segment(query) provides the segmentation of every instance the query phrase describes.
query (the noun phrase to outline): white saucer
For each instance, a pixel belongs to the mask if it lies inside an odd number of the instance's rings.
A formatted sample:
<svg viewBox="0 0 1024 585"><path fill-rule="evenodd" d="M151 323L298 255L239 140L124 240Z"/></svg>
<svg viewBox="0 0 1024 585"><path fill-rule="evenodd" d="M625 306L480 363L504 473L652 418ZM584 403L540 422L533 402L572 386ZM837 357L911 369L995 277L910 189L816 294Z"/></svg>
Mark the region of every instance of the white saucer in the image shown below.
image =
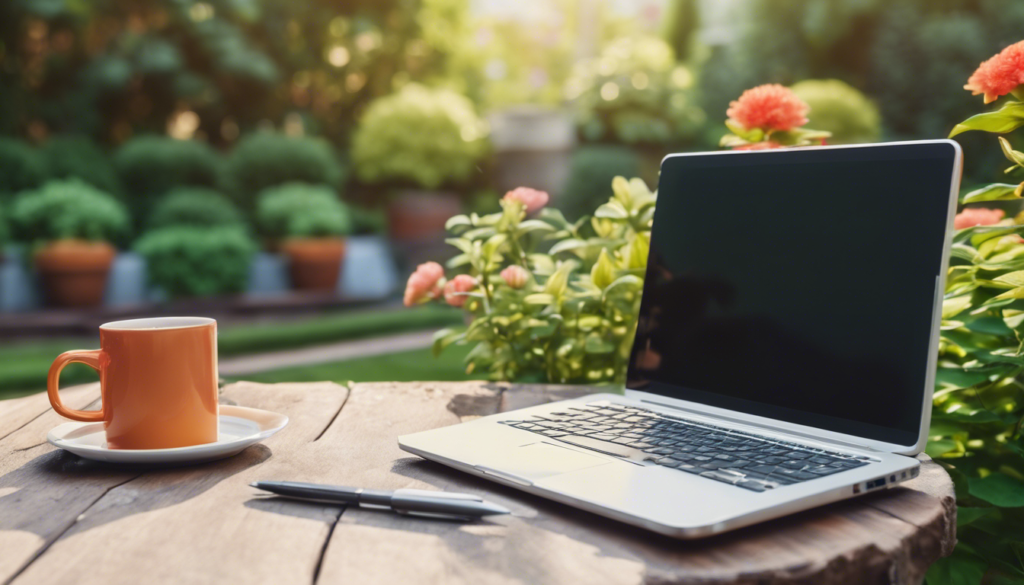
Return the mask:
<svg viewBox="0 0 1024 585"><path fill-rule="evenodd" d="M271 436L286 426L288 422L287 416L263 410L238 406L220 405L219 410L219 434L217 442L178 448L128 450L107 448L103 423L70 422L58 426L48 433L47 441L55 446L87 459L115 463L155 465L175 465L205 462L233 456L246 448Z"/></svg>

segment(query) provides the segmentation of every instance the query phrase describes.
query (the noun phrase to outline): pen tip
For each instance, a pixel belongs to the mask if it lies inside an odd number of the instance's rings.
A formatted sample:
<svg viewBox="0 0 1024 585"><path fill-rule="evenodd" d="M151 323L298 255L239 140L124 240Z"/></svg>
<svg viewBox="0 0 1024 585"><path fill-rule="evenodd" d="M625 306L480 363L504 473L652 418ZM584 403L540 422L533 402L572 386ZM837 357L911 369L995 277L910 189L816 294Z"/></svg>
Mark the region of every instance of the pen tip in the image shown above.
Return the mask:
<svg viewBox="0 0 1024 585"><path fill-rule="evenodd" d="M255 488L259 489L260 487L259 482L251 482L249 485L254 488Z"/></svg>

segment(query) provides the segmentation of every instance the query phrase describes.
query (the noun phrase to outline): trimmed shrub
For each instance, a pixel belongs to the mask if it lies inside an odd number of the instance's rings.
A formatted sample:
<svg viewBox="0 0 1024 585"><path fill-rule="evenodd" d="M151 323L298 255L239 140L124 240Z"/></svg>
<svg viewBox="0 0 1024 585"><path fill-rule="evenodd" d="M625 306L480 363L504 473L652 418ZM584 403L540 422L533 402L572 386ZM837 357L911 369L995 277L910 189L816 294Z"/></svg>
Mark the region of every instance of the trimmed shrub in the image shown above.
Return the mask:
<svg viewBox="0 0 1024 585"><path fill-rule="evenodd" d="M181 187L173 190L157 203L147 223L149 229L156 229L174 226L210 227L215 226L243 226L243 219L237 208L222 194L212 189L200 187Z"/></svg>
<svg viewBox="0 0 1024 585"><path fill-rule="evenodd" d="M219 186L222 167L222 161L218 153L207 144L195 141L178 140L163 136L150 135L131 139L115 153L114 164L122 183L126 199L137 221L147 217L158 199L175 187L188 186L201 186L213 188Z"/></svg>
<svg viewBox="0 0 1024 585"><path fill-rule="evenodd" d="M368 183L389 182L414 184L427 189L434 189L446 184L459 183L468 179L487 150L486 125L477 115L472 103L465 97L449 90L428 88L417 84L408 84L396 93L376 100L368 106L354 134L352 148L353 165L359 179Z"/></svg>
<svg viewBox="0 0 1024 585"><path fill-rule="evenodd" d="M124 206L113 196L76 179L58 181L50 181L37 190L25 191L17 196L10 209L10 219L15 238L27 242L43 242L67 239L77 239L107 241L116 241L129 232L130 219Z"/></svg>
<svg viewBox="0 0 1024 585"><path fill-rule="evenodd" d="M814 129L831 132L832 136L828 139L829 143L842 144L876 142L881 137L881 119L878 107L861 92L840 80L805 80L794 85L790 88L810 106L808 125Z"/></svg>
<svg viewBox="0 0 1024 585"><path fill-rule="evenodd" d="M9 198L20 191L36 188L43 184L46 179L46 164L45 159L40 152L26 143L19 140L8 138L0 138L0 199Z"/></svg>
<svg viewBox="0 0 1024 585"><path fill-rule="evenodd" d="M371 209L359 206L349 206L352 219L352 233L361 235L370 234L381 234L387 231L388 223L386 214L383 209Z"/></svg>
<svg viewBox="0 0 1024 585"><path fill-rule="evenodd" d="M635 151L627 147L607 145L583 146L574 152L571 160L570 173L566 187L559 204L566 217L573 220L591 212L612 196L611 181L617 176L635 176L640 173L641 159Z"/></svg>
<svg viewBox="0 0 1024 585"><path fill-rule="evenodd" d="M257 209L256 218L259 231L263 236L275 241L290 238L309 238L345 235L352 232L352 223L351 214L347 206L339 200L336 193L328 187L320 185L310 185L299 183L291 183L268 189L260 194Z"/></svg>
<svg viewBox="0 0 1024 585"><path fill-rule="evenodd" d="M190 226L172 226L148 232L135 243L135 250L147 260L149 280L152 284L161 288L173 297L203 296L243 292L247 282L250 262L258 247L241 227L229 226L204 227Z"/></svg>
<svg viewBox="0 0 1024 585"><path fill-rule="evenodd" d="M291 182L328 185L333 188L340 188L347 176L347 170L335 150L326 140L308 137L293 137L274 132L257 132L244 137L233 150L227 160L227 177L230 183L230 190L235 196L235 201L245 209L252 210L259 193L267 188Z"/></svg>
<svg viewBox="0 0 1024 585"><path fill-rule="evenodd" d="M120 184L112 163L108 156L89 138L82 136L62 136L51 138L41 146L41 151L45 158L48 175L53 179L77 178L103 191L113 194L120 194Z"/></svg>

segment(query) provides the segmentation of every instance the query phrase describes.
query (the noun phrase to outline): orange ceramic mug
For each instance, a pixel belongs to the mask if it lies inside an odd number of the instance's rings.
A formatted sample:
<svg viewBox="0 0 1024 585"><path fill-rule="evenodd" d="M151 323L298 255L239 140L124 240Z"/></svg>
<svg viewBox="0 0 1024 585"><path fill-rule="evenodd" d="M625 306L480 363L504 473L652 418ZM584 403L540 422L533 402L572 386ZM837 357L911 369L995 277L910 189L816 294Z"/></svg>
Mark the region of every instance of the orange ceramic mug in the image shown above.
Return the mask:
<svg viewBox="0 0 1024 585"><path fill-rule="evenodd" d="M55 412L67 418L79 421L104 423L108 447L112 449L152 449L181 447L214 442L218 439L218 385L216 320L183 316L110 322L100 326L100 350L72 350L58 356L48 372L48 395ZM69 409L62 404L58 391L59 376L63 368L70 362L81 362L97 370L100 376L102 405L99 411L84 411Z"/></svg>

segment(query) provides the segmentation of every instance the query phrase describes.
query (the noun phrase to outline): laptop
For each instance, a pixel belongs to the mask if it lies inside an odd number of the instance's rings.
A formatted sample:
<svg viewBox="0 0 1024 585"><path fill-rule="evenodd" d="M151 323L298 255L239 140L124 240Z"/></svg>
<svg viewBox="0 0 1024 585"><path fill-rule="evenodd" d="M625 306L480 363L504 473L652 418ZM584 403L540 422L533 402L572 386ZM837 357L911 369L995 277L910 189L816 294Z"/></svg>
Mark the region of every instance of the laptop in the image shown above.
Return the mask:
<svg viewBox="0 0 1024 585"><path fill-rule="evenodd" d="M624 393L597 394L485 417L471 422L400 437L399 444L406 451L480 477L672 537L699 538L898 485L919 475L918 455L927 442L944 284L963 157L955 141L929 141L757 151L674 154L663 159L647 271Z"/></svg>

